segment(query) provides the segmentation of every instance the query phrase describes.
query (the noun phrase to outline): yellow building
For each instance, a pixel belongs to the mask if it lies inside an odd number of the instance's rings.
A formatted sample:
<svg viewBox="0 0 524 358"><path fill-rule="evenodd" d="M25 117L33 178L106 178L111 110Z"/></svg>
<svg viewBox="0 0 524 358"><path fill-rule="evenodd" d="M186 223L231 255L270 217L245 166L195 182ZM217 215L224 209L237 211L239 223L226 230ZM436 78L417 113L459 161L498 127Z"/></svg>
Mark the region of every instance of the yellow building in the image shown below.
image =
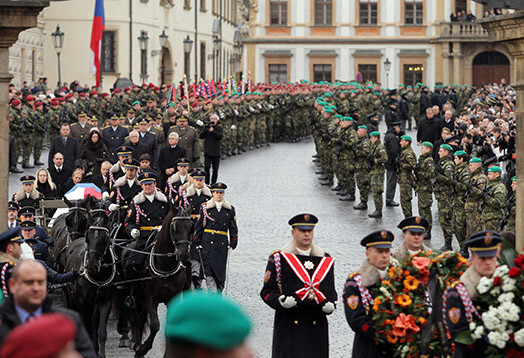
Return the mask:
<svg viewBox="0 0 524 358"><path fill-rule="evenodd" d="M313 81L327 81L359 79L380 82L386 87L395 87L400 83L411 85L421 82L432 86L436 83L466 84L499 81L502 77L511 82L514 78L513 60L504 46L489 42L487 33L474 21L450 21L450 15L459 11L480 18L484 16L485 7L470 0L251 0L249 19L250 38L244 41L244 72L248 71L253 74L255 81L275 82L308 80Z"/></svg>

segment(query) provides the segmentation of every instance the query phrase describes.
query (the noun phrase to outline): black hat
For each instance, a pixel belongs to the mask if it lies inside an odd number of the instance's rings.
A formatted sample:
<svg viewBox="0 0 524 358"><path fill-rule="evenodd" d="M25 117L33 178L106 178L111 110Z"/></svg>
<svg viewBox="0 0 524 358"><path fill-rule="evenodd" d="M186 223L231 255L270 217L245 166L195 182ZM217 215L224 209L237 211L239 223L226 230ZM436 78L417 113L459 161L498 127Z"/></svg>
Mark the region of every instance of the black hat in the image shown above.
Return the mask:
<svg viewBox="0 0 524 358"><path fill-rule="evenodd" d="M390 92L390 96L393 95L397 95L397 89L391 89Z"/></svg>
<svg viewBox="0 0 524 358"><path fill-rule="evenodd" d="M205 171L196 169L198 170L193 170L190 175L192 178L196 179L201 180L205 179L206 174Z"/></svg>
<svg viewBox="0 0 524 358"><path fill-rule="evenodd" d="M393 105L398 105L398 102L394 99L389 99L387 103L388 106Z"/></svg>
<svg viewBox="0 0 524 358"><path fill-rule="evenodd" d="M145 173L141 173L138 177L139 182L142 184L149 184L158 181L158 177L155 173L151 172L143 172Z"/></svg>
<svg viewBox="0 0 524 358"><path fill-rule="evenodd" d="M315 226L318 222L318 218L314 215L305 213L306 214L299 214L295 216L288 221L288 224L292 226L293 228L297 228L303 230L313 230Z"/></svg>
<svg viewBox="0 0 524 358"><path fill-rule="evenodd" d="M224 192L226 188L227 190L227 185L219 182L214 184L210 186L211 191L222 192Z"/></svg>
<svg viewBox="0 0 524 358"><path fill-rule="evenodd" d="M8 206L8 210L16 210L18 211L20 209L18 203L15 201L9 201Z"/></svg>
<svg viewBox="0 0 524 358"><path fill-rule="evenodd" d="M448 143L454 141L459 141L459 138L455 135L453 135L444 140L445 143Z"/></svg>
<svg viewBox="0 0 524 358"><path fill-rule="evenodd" d="M391 248L391 244L394 239L393 233L387 230L379 230L374 232L373 232L368 235L361 240L360 244L367 248L371 247L380 248Z"/></svg>
<svg viewBox="0 0 524 358"><path fill-rule="evenodd" d="M367 119L371 119L375 117L379 117L378 116L376 111L372 113L367 116Z"/></svg>
<svg viewBox="0 0 524 358"><path fill-rule="evenodd" d="M420 232L426 232L429 226L429 222L424 218L419 216L412 216L404 219L398 224L398 228L399 228L403 231Z"/></svg>
<svg viewBox="0 0 524 358"><path fill-rule="evenodd" d="M190 164L190 160L187 158L179 158L177 162L177 166L189 166Z"/></svg>
<svg viewBox="0 0 524 358"><path fill-rule="evenodd" d="M391 127L399 126L399 127L401 126L401 122L392 122L387 125Z"/></svg>
<svg viewBox="0 0 524 358"><path fill-rule="evenodd" d="M20 178L20 181L24 184L30 184L34 183L34 182L36 178L33 176L29 175L25 175Z"/></svg>
<svg viewBox="0 0 524 358"><path fill-rule="evenodd" d="M140 164L137 159L132 158L128 158L124 160L123 163L125 169L139 169L137 168L141 165Z"/></svg>
<svg viewBox="0 0 524 358"><path fill-rule="evenodd" d="M498 252L499 245L502 243L502 236L496 231L486 231L478 232L470 236L466 242L463 244L470 249L472 253L474 253L482 257L491 257L495 256Z"/></svg>
<svg viewBox="0 0 524 358"><path fill-rule="evenodd" d="M0 243L9 242L24 242L24 240L19 234L19 229L17 228L12 228L14 229L9 229L5 231L0 234Z"/></svg>
<svg viewBox="0 0 524 358"><path fill-rule="evenodd" d="M22 231L23 230L31 230L35 228L36 228L36 223L30 220L24 220L26 221L22 221L20 225Z"/></svg>
<svg viewBox="0 0 524 358"><path fill-rule="evenodd" d="M128 156L132 155L133 151L133 147L131 146L121 146L117 148L117 155L120 156Z"/></svg>
<svg viewBox="0 0 524 358"><path fill-rule="evenodd" d="M35 215L35 211L34 207L30 206L25 206L27 207L21 207L23 208L19 209L19 213L18 211L19 216L30 215Z"/></svg>

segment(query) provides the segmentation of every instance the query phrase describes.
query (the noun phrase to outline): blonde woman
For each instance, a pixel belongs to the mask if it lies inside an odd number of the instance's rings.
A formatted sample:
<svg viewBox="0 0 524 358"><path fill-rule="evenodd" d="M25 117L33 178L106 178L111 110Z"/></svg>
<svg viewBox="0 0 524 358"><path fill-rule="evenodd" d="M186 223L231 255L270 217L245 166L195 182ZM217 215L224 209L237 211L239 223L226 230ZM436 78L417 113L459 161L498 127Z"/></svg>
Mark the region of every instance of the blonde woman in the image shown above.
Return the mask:
<svg viewBox="0 0 524 358"><path fill-rule="evenodd" d="M64 194L68 192L70 190L77 184L81 182L82 182L84 172L82 169L78 168L73 171L71 178L70 177L66 183L63 190Z"/></svg>
<svg viewBox="0 0 524 358"><path fill-rule="evenodd" d="M58 197L58 192L56 184L53 181L50 174L47 170L42 168L38 170L36 174L35 185L35 189L42 194L43 194L44 198L53 198Z"/></svg>

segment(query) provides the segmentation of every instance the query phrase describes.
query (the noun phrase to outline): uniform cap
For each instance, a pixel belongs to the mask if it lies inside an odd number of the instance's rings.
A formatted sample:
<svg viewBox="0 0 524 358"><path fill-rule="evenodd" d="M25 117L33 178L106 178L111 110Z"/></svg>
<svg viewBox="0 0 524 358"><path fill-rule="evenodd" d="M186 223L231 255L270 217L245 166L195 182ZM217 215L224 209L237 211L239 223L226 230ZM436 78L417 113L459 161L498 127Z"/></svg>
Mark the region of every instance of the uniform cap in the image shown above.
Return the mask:
<svg viewBox="0 0 524 358"><path fill-rule="evenodd" d="M8 210L17 210L17 211L19 210L19 206L17 202L15 201L9 201L8 206Z"/></svg>
<svg viewBox="0 0 524 358"><path fill-rule="evenodd" d="M43 102L41 101L37 101L35 104L35 106L42 106L43 104Z"/></svg>
<svg viewBox="0 0 524 358"><path fill-rule="evenodd" d="M82 110L82 111L79 112L77 116L80 117L88 116L87 115L87 113L86 112Z"/></svg>
<svg viewBox="0 0 524 358"><path fill-rule="evenodd" d="M489 173L492 172L496 172L501 173L502 171L500 167L496 166L493 166L489 168L487 172Z"/></svg>
<svg viewBox="0 0 524 358"><path fill-rule="evenodd" d="M444 149L450 152L453 152L453 148L449 145L447 144L443 144L439 146L441 147L440 148Z"/></svg>
<svg viewBox="0 0 524 358"><path fill-rule="evenodd" d="M497 232L487 230L489 231L484 231L478 232L470 236L467 241L464 242L464 245L470 249L474 253L482 257L493 257L498 253L498 249L499 245L502 241L502 236Z"/></svg>
<svg viewBox="0 0 524 358"><path fill-rule="evenodd" d="M372 137L376 137L374 136L378 137L380 136L380 132L378 131L374 131L370 133L369 136Z"/></svg>
<svg viewBox="0 0 524 358"><path fill-rule="evenodd" d="M165 334L168 340L172 339L185 341L219 350L227 350L241 344L248 336L252 329L252 325L247 315L233 302L227 298L217 293L210 293L199 290L176 296L168 305Z"/></svg>
<svg viewBox="0 0 524 358"><path fill-rule="evenodd" d="M132 105L133 106L137 105L135 104L141 105L140 101L134 101Z"/></svg>
<svg viewBox="0 0 524 358"><path fill-rule="evenodd" d="M144 117L142 117L138 122L138 124L149 124L148 120Z"/></svg>
<svg viewBox="0 0 524 358"><path fill-rule="evenodd" d="M210 186L211 191L222 192L224 192L226 188L227 190L227 185L219 182L214 184Z"/></svg>
<svg viewBox="0 0 524 358"><path fill-rule="evenodd" d="M195 170L191 172L190 176L195 179L201 180L205 179L206 173L205 171L201 170Z"/></svg>
<svg viewBox="0 0 524 358"><path fill-rule="evenodd" d="M79 97L85 97L86 94L84 92L80 92L79 95Z"/></svg>
<svg viewBox="0 0 524 358"><path fill-rule="evenodd" d="M371 233L362 239L360 243L363 246L367 248L371 247L380 248L391 248L392 242L394 239L393 233L387 230L379 230Z"/></svg>
<svg viewBox="0 0 524 358"><path fill-rule="evenodd" d="M425 146L433 149L434 147L434 146L431 142L425 141L420 144L423 146Z"/></svg>
<svg viewBox="0 0 524 358"><path fill-rule="evenodd" d="M11 101L11 105L15 107L21 104L21 101L17 99L13 99L15 100Z"/></svg>
<svg viewBox="0 0 524 358"><path fill-rule="evenodd" d="M25 175L20 178L20 181L24 184L29 184L34 183L34 182L36 178L33 176L29 175Z"/></svg>
<svg viewBox="0 0 524 358"><path fill-rule="evenodd" d="M482 160L480 158L476 157L475 158L471 158L469 161L469 163L482 163Z"/></svg>
<svg viewBox="0 0 524 358"><path fill-rule="evenodd" d="M121 91L121 90L117 88L117 89L114 90L114 93L120 93Z"/></svg>
<svg viewBox="0 0 524 358"><path fill-rule="evenodd" d="M149 172L143 172L145 173L141 173L138 177L139 182L142 184L149 184L157 181L158 179L157 175L155 173Z"/></svg>
<svg viewBox="0 0 524 358"><path fill-rule="evenodd" d="M34 216L35 214L35 208L31 206L27 206L20 208L18 214L19 216L23 216L27 215L32 216L30 215Z"/></svg>
<svg viewBox="0 0 524 358"><path fill-rule="evenodd" d="M512 182L515 182L517 178L516 176L513 176L511 179Z"/></svg>
<svg viewBox="0 0 524 358"><path fill-rule="evenodd" d="M133 152L133 148L130 146L121 146L117 148L117 155L120 156L128 156L132 155Z"/></svg>
<svg viewBox="0 0 524 358"><path fill-rule="evenodd" d="M19 229L17 228L13 228L5 231L0 234L0 243L11 242L24 242L24 240L19 234Z"/></svg>
<svg viewBox="0 0 524 358"><path fill-rule="evenodd" d="M187 158L180 158L177 162L177 166L189 166L190 164L190 160Z"/></svg>
<svg viewBox="0 0 524 358"><path fill-rule="evenodd" d="M454 154L454 156L458 156L457 157L461 156L465 156L468 154L465 151L461 150L457 151Z"/></svg>
<svg viewBox="0 0 524 358"><path fill-rule="evenodd" d="M109 93L104 92L103 94L102 92L102 96L104 97L109 96Z"/></svg>
<svg viewBox="0 0 524 358"><path fill-rule="evenodd" d="M305 214L300 214L296 215L289 220L288 223L290 225L294 228L297 228L303 230L313 230L315 226L318 222L318 218L314 215L313 214L303 213Z"/></svg>
<svg viewBox="0 0 524 358"><path fill-rule="evenodd" d="M407 135L403 135L402 137L401 135L401 140L406 140L404 141L412 142L412 138L411 137Z"/></svg>
<svg viewBox="0 0 524 358"><path fill-rule="evenodd" d="M31 230L35 228L36 228L36 223L33 221L29 220L25 220L20 223L21 230Z"/></svg>
<svg viewBox="0 0 524 358"><path fill-rule="evenodd" d="M341 119L341 121L353 121L353 118L349 116L343 116Z"/></svg>
<svg viewBox="0 0 524 358"><path fill-rule="evenodd" d="M140 164L137 159L132 158L128 158L123 161L124 168L127 169L139 169L137 168L141 165Z"/></svg>
<svg viewBox="0 0 524 358"><path fill-rule="evenodd" d="M377 116L377 112L376 111L372 113L367 116L367 119L371 119L375 117L379 117Z"/></svg>
<svg viewBox="0 0 524 358"><path fill-rule="evenodd" d="M363 129L367 130L368 129L367 126L363 125L358 126L359 129Z"/></svg>
<svg viewBox="0 0 524 358"><path fill-rule="evenodd" d="M337 114L333 117L337 119L341 119L343 116L341 114Z"/></svg>
<svg viewBox="0 0 524 358"><path fill-rule="evenodd" d="M398 229L399 227L402 231L406 231L406 230L414 232L426 232L429 226L429 222L424 218L419 216L412 216L404 219L398 224Z"/></svg>
<svg viewBox="0 0 524 358"><path fill-rule="evenodd" d="M74 340L77 329L75 324L70 318L63 314L55 313L41 315L41 316L33 318L30 322L18 326L13 329L7 337L2 346L0 353L2 357L19 358L42 358L53 357L63 350L70 341Z"/></svg>

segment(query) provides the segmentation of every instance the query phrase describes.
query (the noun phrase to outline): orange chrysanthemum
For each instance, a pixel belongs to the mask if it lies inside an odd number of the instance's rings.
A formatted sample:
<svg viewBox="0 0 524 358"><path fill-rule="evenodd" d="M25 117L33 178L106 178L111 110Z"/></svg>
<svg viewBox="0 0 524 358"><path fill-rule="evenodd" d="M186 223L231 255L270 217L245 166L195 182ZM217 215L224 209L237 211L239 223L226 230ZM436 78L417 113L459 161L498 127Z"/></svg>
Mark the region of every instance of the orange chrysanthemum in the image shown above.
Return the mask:
<svg viewBox="0 0 524 358"><path fill-rule="evenodd" d="M404 287L408 290L413 290L417 289L419 284L418 280L414 277L410 275L403 281L404 285Z"/></svg>
<svg viewBox="0 0 524 358"><path fill-rule="evenodd" d="M386 332L387 340L389 343L394 344L398 341L398 337L396 336L390 332Z"/></svg>
<svg viewBox="0 0 524 358"><path fill-rule="evenodd" d="M412 304L412 300L407 294L403 294L399 296L398 295L396 302L398 304L402 307L406 307Z"/></svg>

